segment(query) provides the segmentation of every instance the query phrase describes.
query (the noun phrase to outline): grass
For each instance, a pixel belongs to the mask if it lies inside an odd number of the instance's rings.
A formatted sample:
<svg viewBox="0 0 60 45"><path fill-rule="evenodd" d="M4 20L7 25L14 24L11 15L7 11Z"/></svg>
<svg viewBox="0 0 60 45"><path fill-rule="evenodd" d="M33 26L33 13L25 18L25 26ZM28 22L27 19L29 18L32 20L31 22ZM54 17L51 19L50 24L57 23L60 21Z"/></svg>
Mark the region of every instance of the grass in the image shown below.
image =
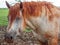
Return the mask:
<svg viewBox="0 0 60 45"><path fill-rule="evenodd" d="M8 13L8 9L6 8L0 8L0 26L6 26L8 22L7 17Z"/></svg>

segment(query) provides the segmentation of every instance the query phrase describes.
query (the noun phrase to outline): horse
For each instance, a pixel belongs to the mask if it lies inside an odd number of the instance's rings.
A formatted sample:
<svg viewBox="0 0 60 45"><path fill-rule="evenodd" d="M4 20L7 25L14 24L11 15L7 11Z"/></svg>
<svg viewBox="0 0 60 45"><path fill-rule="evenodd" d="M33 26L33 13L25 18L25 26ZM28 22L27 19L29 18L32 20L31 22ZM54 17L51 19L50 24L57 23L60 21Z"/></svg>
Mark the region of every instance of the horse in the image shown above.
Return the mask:
<svg viewBox="0 0 60 45"><path fill-rule="evenodd" d="M9 39L13 39L18 35L20 34L20 30L22 32L26 29L27 25L31 30L32 28L32 31L35 37L41 41L42 42L46 42L47 40L48 45L58 45L58 38L60 27L60 9L52 4L52 3L44 1L36 2L32 2L34 1L30 2L24 2L16 3L14 6L10 6L10 5L7 1L6 4L9 10L8 17L8 24L7 28L6 37Z"/></svg>

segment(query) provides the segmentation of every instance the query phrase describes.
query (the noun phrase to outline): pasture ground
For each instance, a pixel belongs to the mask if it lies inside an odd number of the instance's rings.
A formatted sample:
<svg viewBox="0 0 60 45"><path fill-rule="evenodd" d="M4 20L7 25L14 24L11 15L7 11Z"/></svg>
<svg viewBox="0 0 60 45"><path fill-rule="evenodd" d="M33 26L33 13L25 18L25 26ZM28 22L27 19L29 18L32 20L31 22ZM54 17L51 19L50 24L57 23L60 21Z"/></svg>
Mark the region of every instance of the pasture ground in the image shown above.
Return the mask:
<svg viewBox="0 0 60 45"><path fill-rule="evenodd" d="M6 30L6 26L1 26L0 29L0 45L40 45L36 38L33 36L32 32L25 32L21 35L15 39L13 43L7 43L4 39L4 35Z"/></svg>
<svg viewBox="0 0 60 45"><path fill-rule="evenodd" d="M8 22L7 17L8 13L8 9L6 8L0 8L0 26L6 26Z"/></svg>

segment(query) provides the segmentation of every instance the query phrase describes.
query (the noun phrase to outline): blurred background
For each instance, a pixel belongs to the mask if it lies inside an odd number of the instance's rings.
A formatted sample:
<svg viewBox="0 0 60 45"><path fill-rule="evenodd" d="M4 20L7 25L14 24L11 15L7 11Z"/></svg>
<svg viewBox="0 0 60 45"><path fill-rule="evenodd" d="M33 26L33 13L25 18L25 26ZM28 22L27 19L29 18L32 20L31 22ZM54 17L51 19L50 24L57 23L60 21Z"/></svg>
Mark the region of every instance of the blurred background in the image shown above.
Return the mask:
<svg viewBox="0 0 60 45"><path fill-rule="evenodd" d="M60 6L60 0L0 0L0 8L7 8L5 4L5 1L8 1L11 5L16 3L16 2L20 1L24 2L25 1L45 1L52 2L54 5L59 6Z"/></svg>

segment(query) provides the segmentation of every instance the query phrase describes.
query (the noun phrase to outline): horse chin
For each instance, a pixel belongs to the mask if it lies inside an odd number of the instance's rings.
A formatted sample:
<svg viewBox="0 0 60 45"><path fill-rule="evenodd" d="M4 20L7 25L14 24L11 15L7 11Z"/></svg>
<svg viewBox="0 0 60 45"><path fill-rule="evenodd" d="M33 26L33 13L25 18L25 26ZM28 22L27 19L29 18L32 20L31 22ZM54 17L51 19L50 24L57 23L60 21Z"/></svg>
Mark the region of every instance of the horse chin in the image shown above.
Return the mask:
<svg viewBox="0 0 60 45"><path fill-rule="evenodd" d="M13 43L13 39L5 38L5 41L8 43Z"/></svg>

